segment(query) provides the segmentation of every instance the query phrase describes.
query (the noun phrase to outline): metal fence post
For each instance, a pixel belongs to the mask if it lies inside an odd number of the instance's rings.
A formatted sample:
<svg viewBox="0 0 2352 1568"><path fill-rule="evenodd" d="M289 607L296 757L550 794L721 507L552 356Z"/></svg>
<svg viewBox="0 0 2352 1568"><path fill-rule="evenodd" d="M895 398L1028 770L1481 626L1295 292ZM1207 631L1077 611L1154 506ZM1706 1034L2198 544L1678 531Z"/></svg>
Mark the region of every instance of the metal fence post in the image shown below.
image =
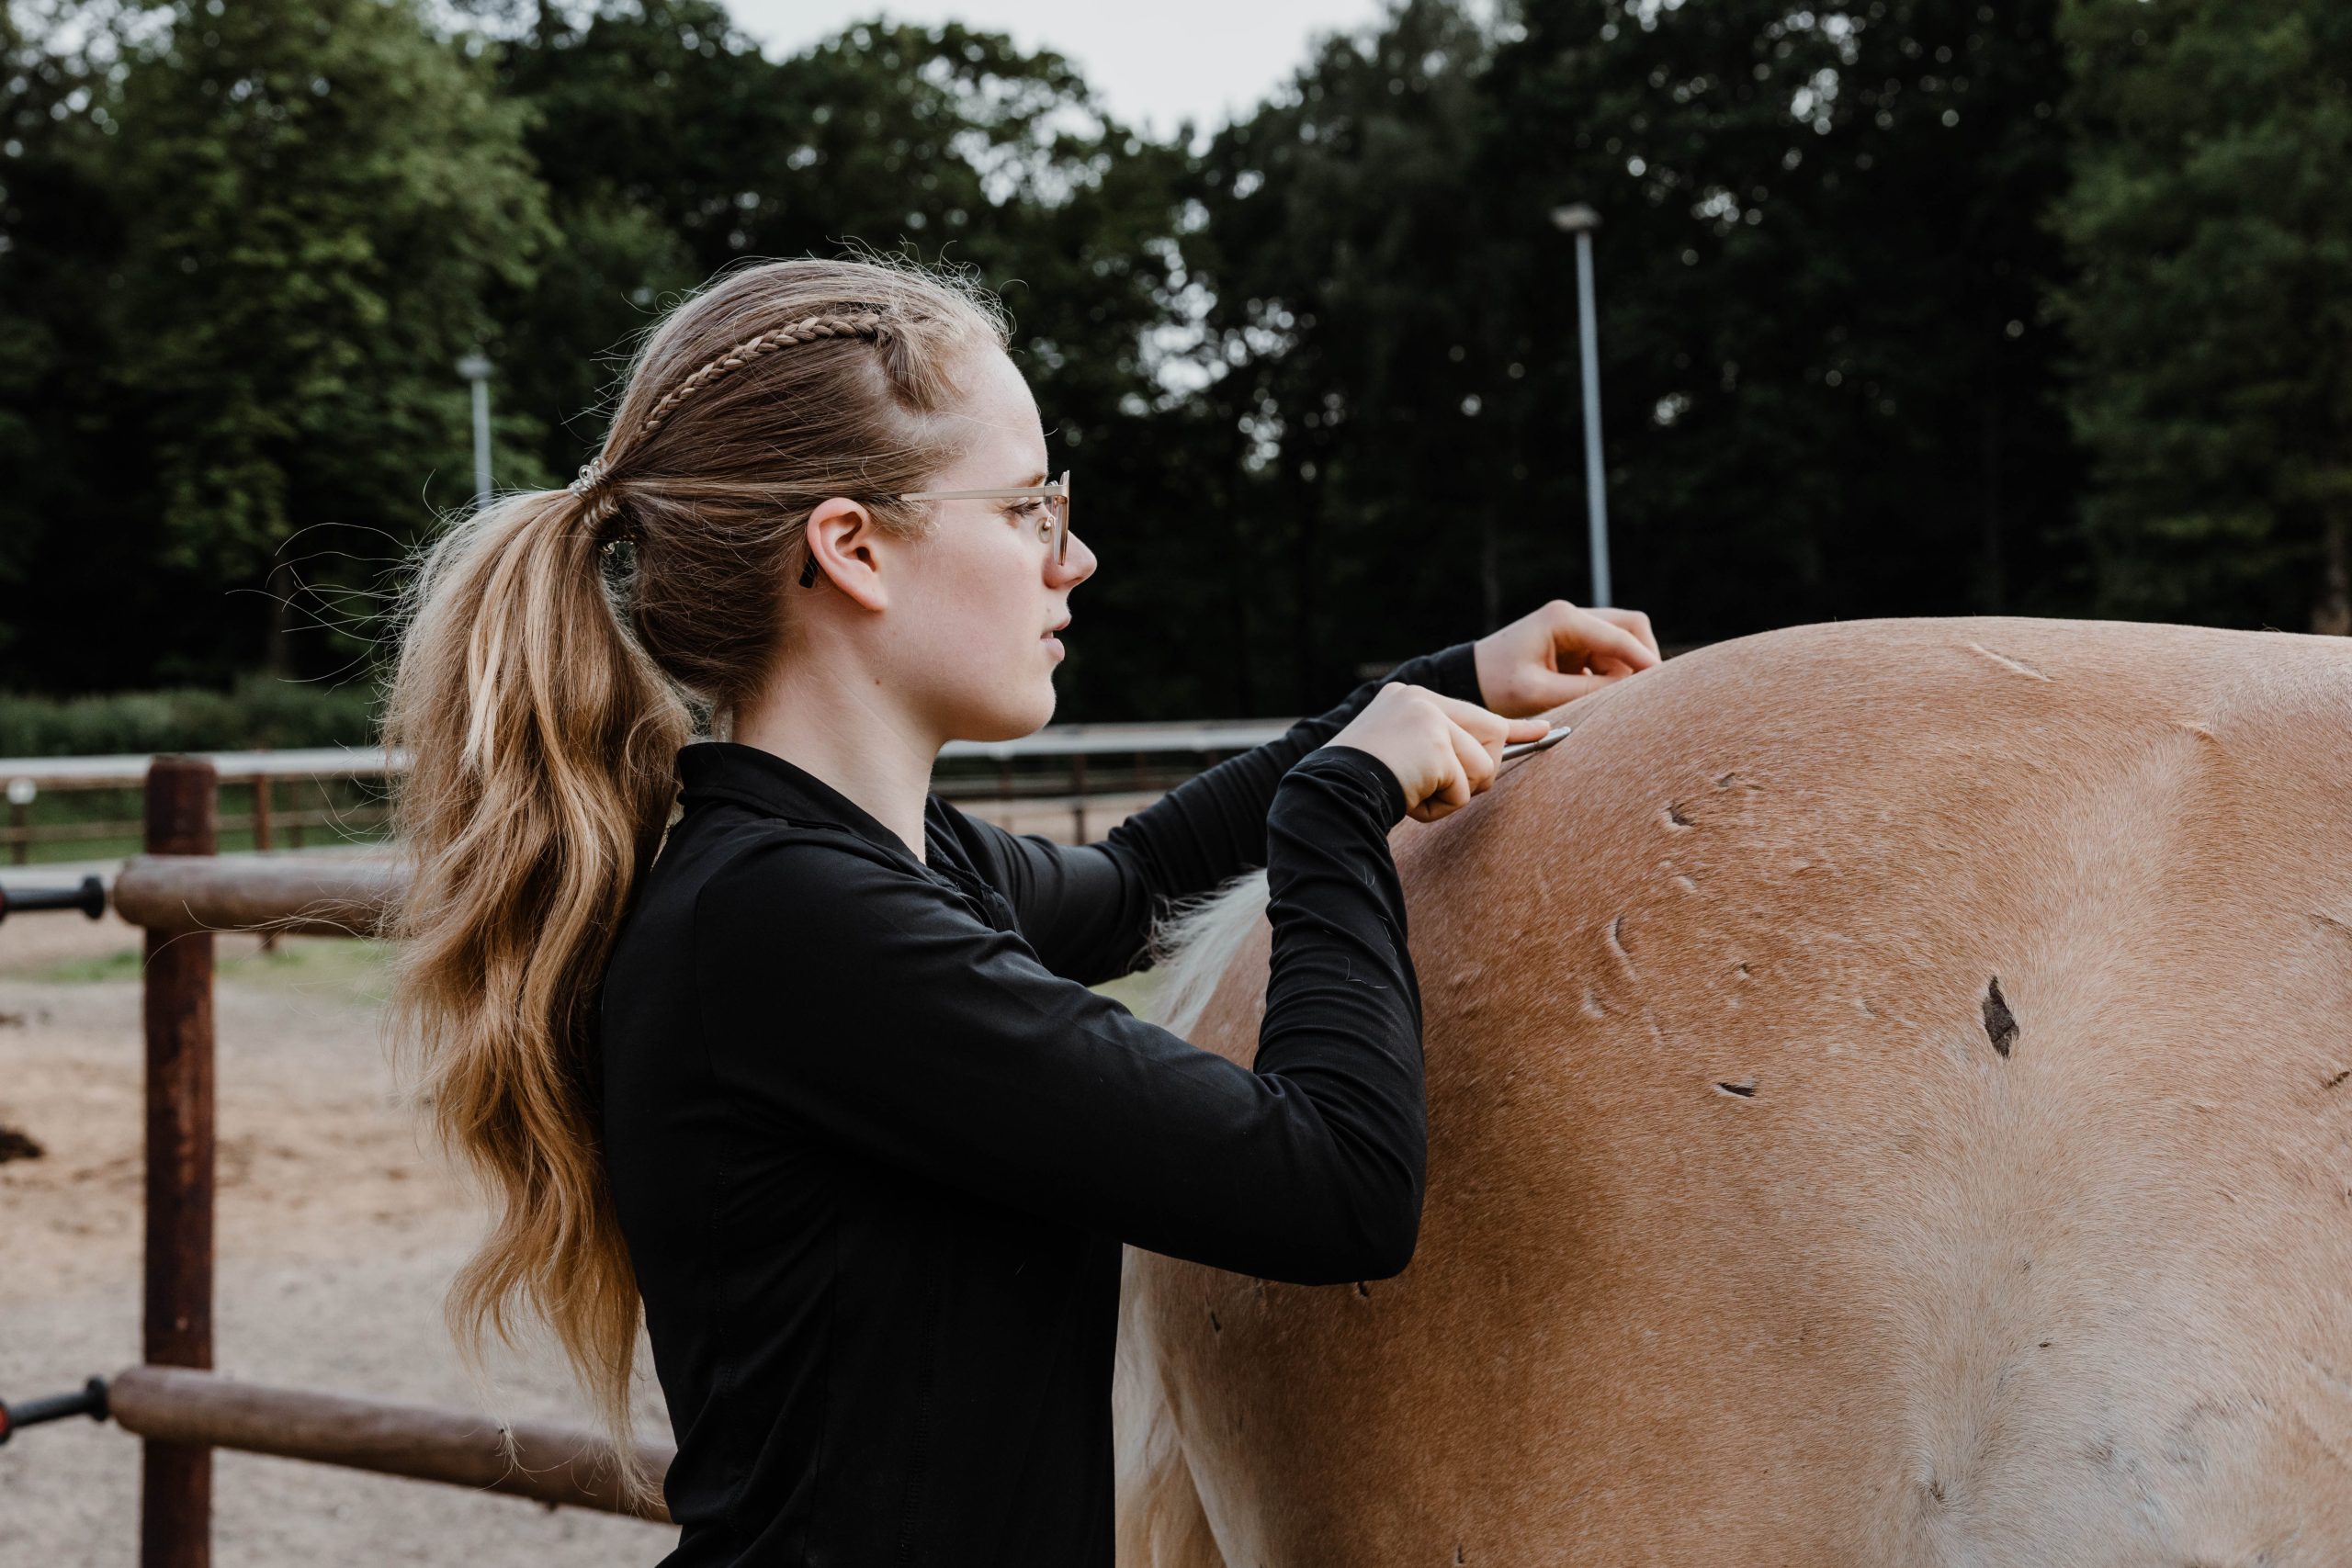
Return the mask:
<svg viewBox="0 0 2352 1568"><path fill-rule="evenodd" d="M209 1369L212 1363L213 1204L215 1165L213 938L209 933L148 930L144 939L143 1018L146 1041L145 1296L143 1356L148 1364ZM209 1568L211 1450L197 1445L146 1440L142 1445L141 1568ZM164 756L151 763L145 785L145 850L152 855L212 855L217 850L217 782L214 765L201 758Z"/></svg>

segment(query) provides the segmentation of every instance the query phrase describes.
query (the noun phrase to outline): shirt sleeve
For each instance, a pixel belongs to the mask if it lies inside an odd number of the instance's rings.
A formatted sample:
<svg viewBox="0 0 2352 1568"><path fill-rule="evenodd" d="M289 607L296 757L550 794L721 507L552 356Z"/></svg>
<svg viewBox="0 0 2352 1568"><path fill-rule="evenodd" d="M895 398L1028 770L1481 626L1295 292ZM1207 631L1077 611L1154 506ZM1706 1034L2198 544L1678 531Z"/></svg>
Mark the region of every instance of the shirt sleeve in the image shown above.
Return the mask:
<svg viewBox="0 0 2352 1568"><path fill-rule="evenodd" d="M1405 810L1401 786L1383 761L1352 747L1323 747L1282 778L1267 828L1273 941L1266 1009L1253 1069L1204 1050L1047 968L1019 935L994 930L946 886L818 839L776 839L743 852L706 884L695 910L695 941L706 1036L723 1089L786 1137L818 1135L963 1192L1177 1257L1272 1280L1311 1284L1385 1277L1403 1269L1417 1235L1426 1166L1419 996L1406 946L1405 908L1386 836Z"/></svg>
<svg viewBox="0 0 2352 1568"><path fill-rule="evenodd" d="M1336 707L1292 726L1283 736L1204 771L1129 818L1097 843L1066 847L1039 835L1018 835L956 812L965 839L984 872L1012 905L1023 934L1047 969L1091 985L1148 966L1145 944L1152 926L1173 904L1267 863L1268 814L1280 780L1298 760L1328 742L1389 682L1420 684L1456 699L1481 701L1473 644L1465 642L1414 660L1361 685Z"/></svg>

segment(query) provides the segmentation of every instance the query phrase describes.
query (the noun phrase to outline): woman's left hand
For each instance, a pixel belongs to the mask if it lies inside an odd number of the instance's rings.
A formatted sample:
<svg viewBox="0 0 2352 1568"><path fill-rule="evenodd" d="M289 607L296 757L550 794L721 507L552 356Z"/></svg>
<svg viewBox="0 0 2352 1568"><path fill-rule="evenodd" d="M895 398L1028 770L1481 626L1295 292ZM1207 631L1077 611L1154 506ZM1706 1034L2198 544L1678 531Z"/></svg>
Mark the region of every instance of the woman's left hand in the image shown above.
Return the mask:
<svg viewBox="0 0 2352 1568"><path fill-rule="evenodd" d="M1639 611L1616 608L1581 608L1557 599L1476 641L1474 649L1482 701L1490 711L1511 717L1538 715L1660 661L1661 654L1647 616Z"/></svg>

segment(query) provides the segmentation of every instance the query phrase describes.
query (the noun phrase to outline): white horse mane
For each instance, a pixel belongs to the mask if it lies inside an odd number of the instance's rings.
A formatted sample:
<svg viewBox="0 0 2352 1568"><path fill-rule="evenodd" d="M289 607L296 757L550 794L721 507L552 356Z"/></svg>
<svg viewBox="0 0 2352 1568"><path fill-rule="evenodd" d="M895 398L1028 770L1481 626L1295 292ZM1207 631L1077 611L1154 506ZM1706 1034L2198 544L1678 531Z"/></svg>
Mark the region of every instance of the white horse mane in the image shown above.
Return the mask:
<svg viewBox="0 0 2352 1568"><path fill-rule="evenodd" d="M1270 896L1266 874L1261 870L1232 878L1211 893L1177 904L1153 927L1148 947L1159 982L1147 1007L1151 1021L1176 1033L1189 1036L1241 944L1263 915Z"/></svg>

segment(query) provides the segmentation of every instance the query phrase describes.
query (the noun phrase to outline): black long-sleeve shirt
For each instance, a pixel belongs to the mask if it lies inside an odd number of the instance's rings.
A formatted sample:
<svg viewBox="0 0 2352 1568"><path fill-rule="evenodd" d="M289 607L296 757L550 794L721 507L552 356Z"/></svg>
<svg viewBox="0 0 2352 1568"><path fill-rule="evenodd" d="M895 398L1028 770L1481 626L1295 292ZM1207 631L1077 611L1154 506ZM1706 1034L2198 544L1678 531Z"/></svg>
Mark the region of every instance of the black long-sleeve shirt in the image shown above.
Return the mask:
<svg viewBox="0 0 2352 1568"><path fill-rule="evenodd" d="M1387 834L1406 807L1396 775L1368 752L1324 744L1379 688L1373 681L1338 707L1190 780L1091 846L1067 848L976 821L933 796L925 801L925 862L858 806L789 761L746 745L703 741L682 750L683 813L631 904L603 986L601 1070L604 1154L679 1449L664 1489L682 1537L667 1568L721 1564L1108 1566L1112 1557L1111 1386L1122 1242L1275 1280L1322 1283L1392 1275L1410 1256L1421 1202L1424 1138L1419 1003ZM1167 905L1261 864L1268 869L1274 946L1254 1071L1199 1049L1086 987L1140 966L1150 922ZM1476 701L1476 666L1464 643L1386 676Z"/></svg>

